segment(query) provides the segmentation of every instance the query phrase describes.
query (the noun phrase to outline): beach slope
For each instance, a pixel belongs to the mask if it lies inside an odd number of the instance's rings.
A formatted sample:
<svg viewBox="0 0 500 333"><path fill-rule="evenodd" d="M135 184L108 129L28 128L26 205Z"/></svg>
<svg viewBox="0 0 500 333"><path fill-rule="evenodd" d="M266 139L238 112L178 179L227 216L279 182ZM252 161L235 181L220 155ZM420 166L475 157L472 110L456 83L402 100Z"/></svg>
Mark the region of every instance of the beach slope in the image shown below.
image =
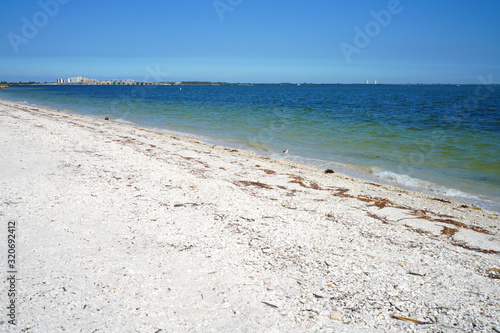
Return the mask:
<svg viewBox="0 0 500 333"><path fill-rule="evenodd" d="M17 327L10 325L5 314L0 319L0 331L69 332L379 332L424 331L500 331L500 260L499 214L409 191L352 178L337 172L328 174L316 168L263 157L250 152L206 144L196 140L126 125L0 100L0 170L1 274L7 275L7 222L16 222L17 308ZM1 296L3 310L7 307L8 281L2 279Z"/></svg>

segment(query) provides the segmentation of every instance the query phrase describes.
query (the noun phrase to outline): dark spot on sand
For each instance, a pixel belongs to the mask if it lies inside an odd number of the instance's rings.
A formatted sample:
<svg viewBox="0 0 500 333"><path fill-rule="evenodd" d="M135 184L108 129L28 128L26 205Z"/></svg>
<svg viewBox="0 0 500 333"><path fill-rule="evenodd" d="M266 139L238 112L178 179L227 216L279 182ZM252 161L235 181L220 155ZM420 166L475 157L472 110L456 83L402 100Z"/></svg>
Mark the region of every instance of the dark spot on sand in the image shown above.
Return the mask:
<svg viewBox="0 0 500 333"><path fill-rule="evenodd" d="M240 181L236 183L237 185L240 184L247 186L254 186L260 188L272 189L273 187L269 185L260 182L250 181Z"/></svg>

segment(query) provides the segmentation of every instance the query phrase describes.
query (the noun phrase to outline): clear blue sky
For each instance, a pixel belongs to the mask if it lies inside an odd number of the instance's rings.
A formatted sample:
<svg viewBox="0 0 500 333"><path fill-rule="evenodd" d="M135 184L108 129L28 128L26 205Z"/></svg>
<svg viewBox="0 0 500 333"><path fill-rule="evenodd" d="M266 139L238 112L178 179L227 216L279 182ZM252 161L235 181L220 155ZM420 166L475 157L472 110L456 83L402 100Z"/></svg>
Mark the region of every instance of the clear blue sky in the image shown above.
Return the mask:
<svg viewBox="0 0 500 333"><path fill-rule="evenodd" d="M167 81L197 80L241 82L283 82L362 83L367 80L383 83L478 83L477 77L492 75L494 82L500 82L500 0L463 0L447 1L413 0L392 0L215 0L145 0L141 1L91 0L23 0L19 1L3 1L0 7L0 81L53 81L60 77L81 76L100 79L131 79L153 81L159 79ZM391 7L390 19L382 14L382 25L370 13L386 10ZM357 36L356 26L365 34L368 27L369 41ZM28 29L32 23L38 31ZM218 12L213 3L221 5Z"/></svg>

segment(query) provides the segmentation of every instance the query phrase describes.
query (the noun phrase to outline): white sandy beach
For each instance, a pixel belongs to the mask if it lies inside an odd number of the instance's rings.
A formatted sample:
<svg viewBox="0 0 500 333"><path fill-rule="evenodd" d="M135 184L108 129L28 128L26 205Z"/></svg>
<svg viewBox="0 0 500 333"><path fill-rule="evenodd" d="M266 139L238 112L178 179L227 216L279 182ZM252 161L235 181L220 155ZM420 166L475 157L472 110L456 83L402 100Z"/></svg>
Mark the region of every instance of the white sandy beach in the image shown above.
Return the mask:
<svg viewBox="0 0 500 333"><path fill-rule="evenodd" d="M7 221L16 221L17 267L17 326L11 326L5 313L0 318L0 332L178 332L500 332L500 215L459 203L452 203L426 195L356 179L338 173L324 174L324 170L263 157L250 152L206 144L186 138L102 120L0 101L0 228L2 274L7 277ZM3 277L0 300L6 314L8 283Z"/></svg>

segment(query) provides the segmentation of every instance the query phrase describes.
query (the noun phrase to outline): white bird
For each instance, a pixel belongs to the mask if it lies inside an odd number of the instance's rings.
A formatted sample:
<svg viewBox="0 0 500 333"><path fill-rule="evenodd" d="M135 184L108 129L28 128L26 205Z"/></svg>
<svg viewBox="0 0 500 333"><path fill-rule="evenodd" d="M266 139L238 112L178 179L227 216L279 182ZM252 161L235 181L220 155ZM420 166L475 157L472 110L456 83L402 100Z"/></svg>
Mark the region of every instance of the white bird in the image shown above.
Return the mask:
<svg viewBox="0 0 500 333"><path fill-rule="evenodd" d="M286 154L288 153L288 148L284 150L283 153Z"/></svg>

